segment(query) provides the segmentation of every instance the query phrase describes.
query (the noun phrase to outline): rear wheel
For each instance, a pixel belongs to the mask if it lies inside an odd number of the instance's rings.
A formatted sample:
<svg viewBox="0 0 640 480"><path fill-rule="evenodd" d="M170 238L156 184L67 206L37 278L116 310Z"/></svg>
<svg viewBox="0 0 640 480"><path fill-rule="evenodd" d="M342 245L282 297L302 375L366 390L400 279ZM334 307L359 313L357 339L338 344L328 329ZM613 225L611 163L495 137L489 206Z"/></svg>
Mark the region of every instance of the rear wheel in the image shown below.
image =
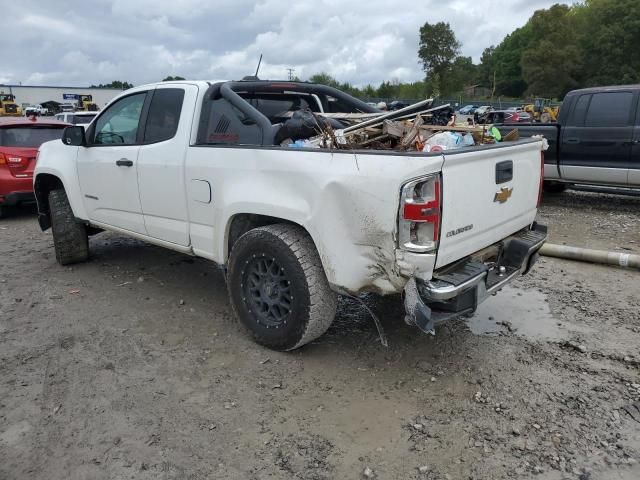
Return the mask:
<svg viewBox="0 0 640 480"><path fill-rule="evenodd" d="M56 259L62 265L72 264L85 261L89 258L88 237L86 226L75 219L65 191L61 189L50 191L48 196Z"/></svg>
<svg viewBox="0 0 640 480"><path fill-rule="evenodd" d="M330 288L317 251L310 236L300 227L286 224L277 224L254 229L243 235L234 245L229 259L227 284L232 305L241 322L250 332L258 344L277 350L293 350L316 339L328 329L335 315L337 304L337 296Z"/></svg>
<svg viewBox="0 0 640 480"><path fill-rule="evenodd" d="M548 113L542 113L540 119L541 123L549 123L551 120L550 114Z"/></svg>

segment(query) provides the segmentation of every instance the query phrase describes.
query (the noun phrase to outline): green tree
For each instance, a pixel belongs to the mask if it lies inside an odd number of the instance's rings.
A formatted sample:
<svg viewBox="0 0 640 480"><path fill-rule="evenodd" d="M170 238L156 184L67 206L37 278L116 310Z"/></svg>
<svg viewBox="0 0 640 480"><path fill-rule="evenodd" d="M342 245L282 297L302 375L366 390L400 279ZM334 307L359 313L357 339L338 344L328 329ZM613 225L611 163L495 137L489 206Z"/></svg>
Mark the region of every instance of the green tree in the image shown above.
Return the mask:
<svg viewBox="0 0 640 480"><path fill-rule="evenodd" d="M333 77L327 73L323 72L312 75L309 79L309 82L314 83L330 86L336 88L340 86L339 82Z"/></svg>
<svg viewBox="0 0 640 480"><path fill-rule="evenodd" d="M183 77L179 76L168 76L162 80L163 82L168 81L176 81L187 80Z"/></svg>
<svg viewBox="0 0 640 480"><path fill-rule="evenodd" d="M640 50L638 46L640 42L640 3L636 0L586 0L584 7L577 9L577 17L581 27L579 31L583 32L580 38L580 42L585 61L583 73L583 82L585 86L593 86L617 84L628 84L640 82Z"/></svg>
<svg viewBox="0 0 640 480"><path fill-rule="evenodd" d="M396 88L388 81L383 81L377 90L377 96L381 98L387 99L391 99L396 97Z"/></svg>
<svg viewBox="0 0 640 480"><path fill-rule="evenodd" d="M115 80L108 84L91 85L90 89L91 88L102 88L117 89L124 90L129 89L134 87L134 85L128 82L124 81Z"/></svg>
<svg viewBox="0 0 640 480"><path fill-rule="evenodd" d="M431 81L432 86L435 90L439 90L440 83L446 81L446 73L450 69L460 50L461 46L449 24L444 22L439 22L433 25L427 22L420 28L419 35L419 46L418 55L427 78Z"/></svg>
<svg viewBox="0 0 640 480"><path fill-rule="evenodd" d="M473 84L477 81L477 75L478 67L474 65L471 57L457 56L446 73L445 81L441 81L441 94L444 96L450 96L462 92L465 86Z"/></svg>
<svg viewBox="0 0 640 480"><path fill-rule="evenodd" d="M531 37L527 48L523 51L521 59L522 77L527 84L527 91L530 95L557 98L561 98L570 90L580 86L580 79L582 72L582 50L578 41L578 27L573 9L565 5L555 5L548 9L536 11L528 23Z"/></svg>
<svg viewBox="0 0 640 480"><path fill-rule="evenodd" d="M517 29L505 38L501 44L496 47L487 59L489 63L489 68L480 68L487 75L483 80L487 87L493 88L494 76L495 74L496 90L495 94L513 97L519 97L523 95L527 88L527 84L523 77L521 63L523 53L530 45L532 36L530 25L525 25L524 27Z"/></svg>

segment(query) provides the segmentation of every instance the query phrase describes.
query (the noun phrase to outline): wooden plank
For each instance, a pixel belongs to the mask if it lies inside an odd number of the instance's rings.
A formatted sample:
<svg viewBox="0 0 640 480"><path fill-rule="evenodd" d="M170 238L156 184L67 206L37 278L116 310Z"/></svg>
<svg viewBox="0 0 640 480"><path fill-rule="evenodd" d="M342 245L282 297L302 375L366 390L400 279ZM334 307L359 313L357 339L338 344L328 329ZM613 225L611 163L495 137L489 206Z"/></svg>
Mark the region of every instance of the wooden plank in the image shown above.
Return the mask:
<svg viewBox="0 0 640 480"><path fill-rule="evenodd" d="M398 138L402 138L405 134L407 132L407 128L402 124L398 122L390 120L385 120L383 123L383 133L390 136Z"/></svg>
<svg viewBox="0 0 640 480"><path fill-rule="evenodd" d="M515 141L519 139L520 138L518 129L513 129L507 134L503 137L503 141Z"/></svg>
<svg viewBox="0 0 640 480"><path fill-rule="evenodd" d="M382 135L377 137L369 139L365 141L358 144L352 144L352 148L356 148L368 145L377 142L379 142L390 139L389 135Z"/></svg>
<svg viewBox="0 0 640 480"><path fill-rule="evenodd" d="M421 127L424 121L421 116L417 116L410 130L405 134L400 143L402 147L406 148L413 144L416 138L419 134Z"/></svg>
<svg viewBox="0 0 640 480"><path fill-rule="evenodd" d="M451 131L475 133L482 133L486 130L482 127L455 126L449 126L427 125L423 125L420 127L422 130L441 131Z"/></svg>

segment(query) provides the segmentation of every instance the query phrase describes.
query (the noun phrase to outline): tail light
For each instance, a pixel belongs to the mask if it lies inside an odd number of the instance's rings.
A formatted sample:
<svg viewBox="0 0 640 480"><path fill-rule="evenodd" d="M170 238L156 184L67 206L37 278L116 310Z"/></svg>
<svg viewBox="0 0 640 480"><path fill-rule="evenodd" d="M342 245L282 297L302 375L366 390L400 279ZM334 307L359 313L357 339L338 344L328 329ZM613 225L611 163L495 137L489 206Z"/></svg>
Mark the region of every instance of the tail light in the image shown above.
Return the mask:
<svg viewBox="0 0 640 480"><path fill-rule="evenodd" d="M0 153L0 165L7 165L7 161L5 156L3 155L5 154Z"/></svg>
<svg viewBox="0 0 640 480"><path fill-rule="evenodd" d="M4 154L4 163L10 168L22 168L28 165L29 161L28 157L22 156L12 155L8 155Z"/></svg>
<svg viewBox="0 0 640 480"><path fill-rule="evenodd" d="M401 249L416 253L429 253L435 251L438 245L440 234L441 208L441 175L437 174L432 176L414 180L404 185L402 189L399 219L399 245Z"/></svg>
<svg viewBox="0 0 640 480"><path fill-rule="evenodd" d="M537 207L540 207L542 203L543 192L544 178L544 168L545 164L544 159L544 152L541 152L541 169L540 173L539 190L538 200Z"/></svg>

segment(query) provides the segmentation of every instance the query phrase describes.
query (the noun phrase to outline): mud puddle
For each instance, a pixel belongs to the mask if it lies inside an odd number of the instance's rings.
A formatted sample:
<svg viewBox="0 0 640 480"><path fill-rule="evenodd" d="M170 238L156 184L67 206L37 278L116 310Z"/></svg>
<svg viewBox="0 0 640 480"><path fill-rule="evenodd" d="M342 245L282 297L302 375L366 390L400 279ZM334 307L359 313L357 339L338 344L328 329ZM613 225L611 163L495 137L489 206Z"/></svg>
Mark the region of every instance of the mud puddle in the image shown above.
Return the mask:
<svg viewBox="0 0 640 480"><path fill-rule="evenodd" d="M571 335L568 325L564 325L553 316L545 295L536 290L527 290L510 287L506 287L496 296L492 296L479 306L475 314L466 321L473 334L494 336L511 333L534 340L557 341L569 339Z"/></svg>

